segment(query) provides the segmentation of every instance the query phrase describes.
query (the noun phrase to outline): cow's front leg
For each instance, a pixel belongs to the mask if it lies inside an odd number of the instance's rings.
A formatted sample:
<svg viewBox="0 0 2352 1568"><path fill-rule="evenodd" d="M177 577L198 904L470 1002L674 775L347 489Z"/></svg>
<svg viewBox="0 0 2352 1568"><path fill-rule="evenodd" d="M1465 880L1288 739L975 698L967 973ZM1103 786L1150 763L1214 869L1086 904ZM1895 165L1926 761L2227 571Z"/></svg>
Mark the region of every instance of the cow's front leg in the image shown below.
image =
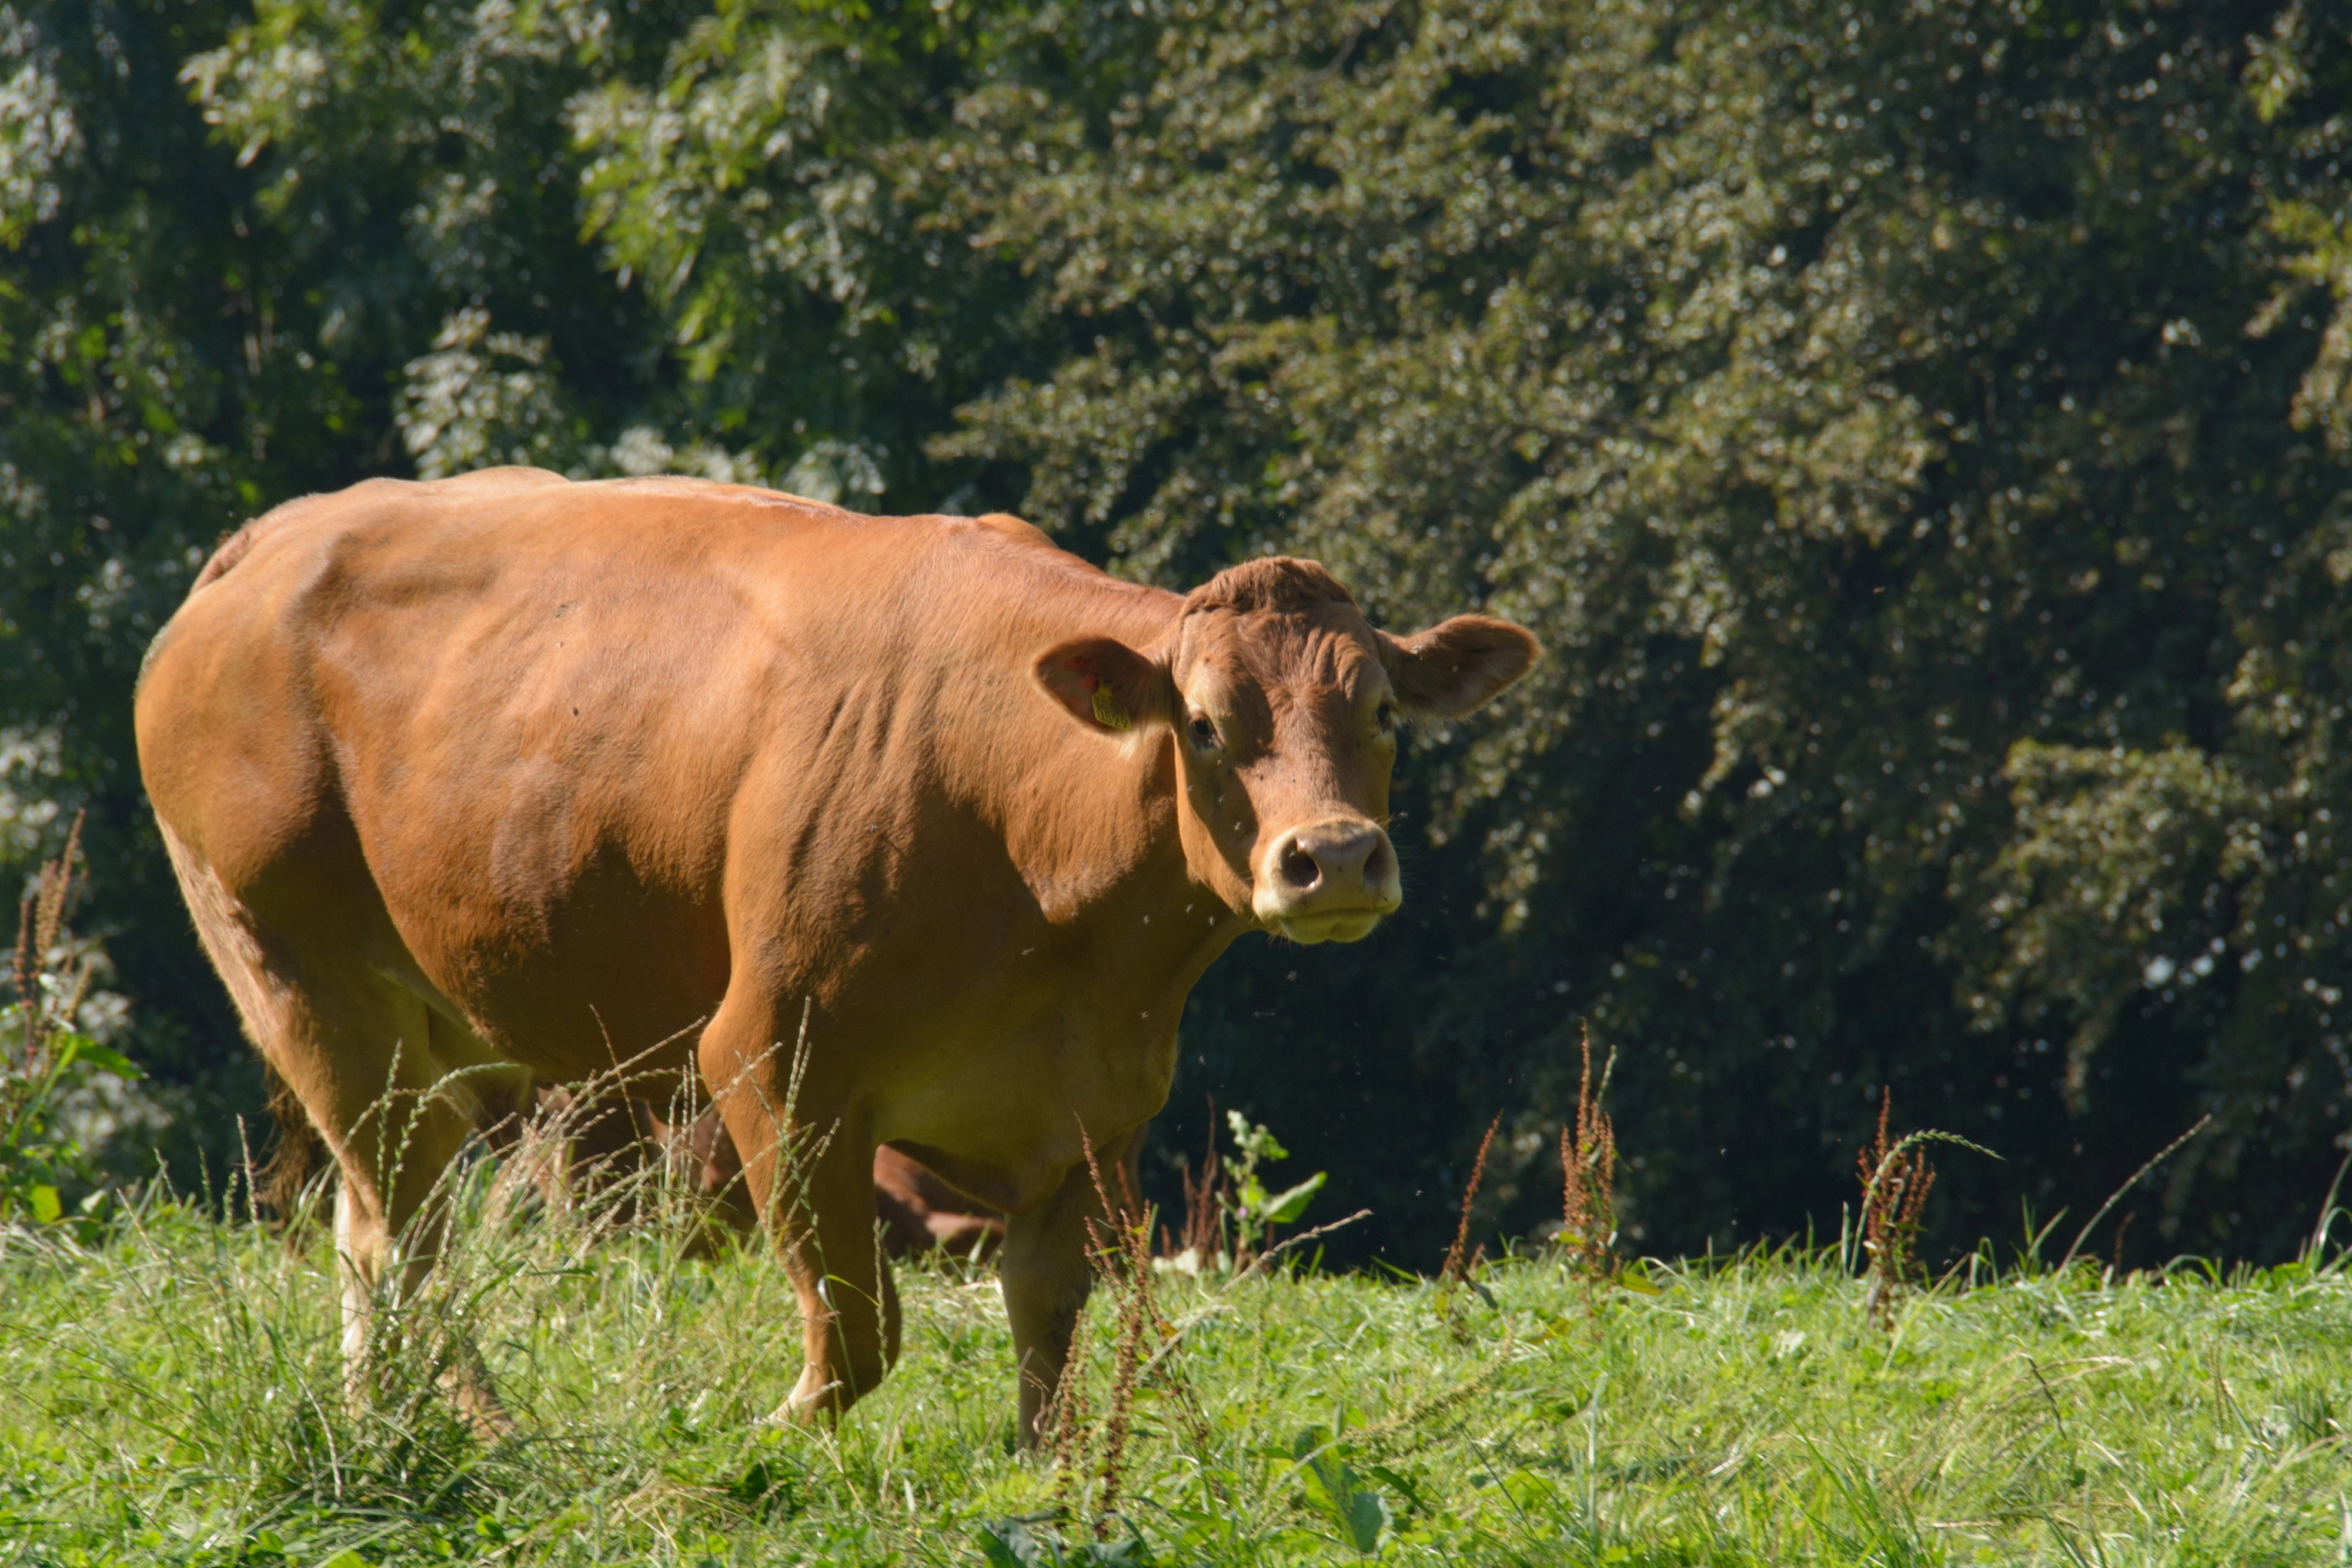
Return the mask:
<svg viewBox="0 0 2352 1568"><path fill-rule="evenodd" d="M794 1389L777 1415L800 1421L839 1413L876 1388L897 1358L900 1342L899 1306L887 1264L876 1243L872 1172L876 1145L862 1113L844 1097L828 1092L814 1072L802 1083L790 1124L783 1117L784 1092L774 1054L737 1053L710 1037L728 1020L723 1013L705 1038L702 1063L764 1229L775 1240L795 1287L803 1322L803 1364Z"/></svg>
<svg viewBox="0 0 2352 1568"><path fill-rule="evenodd" d="M769 1238L774 1236L800 1301L801 1375L777 1416L801 1421L840 1413L874 1390L898 1356L898 1291L875 1239L875 1142L857 1114L825 1114L811 1106L805 1085L797 1120L787 1127L775 1102L745 1087L719 1096L728 1131L743 1155L743 1172Z"/></svg>
<svg viewBox="0 0 2352 1568"><path fill-rule="evenodd" d="M1029 1212L1008 1217L1000 1256L1001 1281L1016 1356L1019 1442L1024 1448L1036 1447L1048 1435L1045 1429L1066 1367L1078 1316L1093 1285L1087 1247L1087 1221L1103 1218L1103 1208L1092 1171L1084 1164L1072 1168L1051 1199ZM1105 1180L1114 1185L1113 1203L1124 1202L1117 1187L1139 1133L1095 1152Z"/></svg>
<svg viewBox="0 0 2352 1568"><path fill-rule="evenodd" d="M839 1413L876 1388L897 1359L900 1349L900 1310L888 1262L877 1247L872 1174L875 1143L844 1125L806 1166L805 1180L788 1168L784 1183L772 1190L774 1225L797 1292L803 1321L803 1369L782 1413L800 1419Z"/></svg>

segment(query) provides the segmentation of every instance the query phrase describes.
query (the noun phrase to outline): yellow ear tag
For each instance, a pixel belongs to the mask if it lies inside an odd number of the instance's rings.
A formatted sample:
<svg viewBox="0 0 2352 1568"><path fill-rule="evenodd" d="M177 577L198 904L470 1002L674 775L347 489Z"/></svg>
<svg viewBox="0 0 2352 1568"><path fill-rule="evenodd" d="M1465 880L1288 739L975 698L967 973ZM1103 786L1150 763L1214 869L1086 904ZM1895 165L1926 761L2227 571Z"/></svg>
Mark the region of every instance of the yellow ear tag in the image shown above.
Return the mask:
<svg viewBox="0 0 2352 1568"><path fill-rule="evenodd" d="M1108 684L1098 684L1092 693L1092 711L1097 721L1108 729L1125 731L1133 727L1130 716Z"/></svg>

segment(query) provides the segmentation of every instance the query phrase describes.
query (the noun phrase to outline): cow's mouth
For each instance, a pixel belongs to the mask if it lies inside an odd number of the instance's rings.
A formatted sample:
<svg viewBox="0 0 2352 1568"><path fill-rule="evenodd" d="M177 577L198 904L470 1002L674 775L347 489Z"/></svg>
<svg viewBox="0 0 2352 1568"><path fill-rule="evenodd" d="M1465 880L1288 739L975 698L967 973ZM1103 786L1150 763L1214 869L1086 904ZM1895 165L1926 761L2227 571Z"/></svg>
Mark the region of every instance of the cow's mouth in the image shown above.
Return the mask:
<svg viewBox="0 0 2352 1568"><path fill-rule="evenodd" d="M1275 918L1274 928L1286 938L1300 945L1316 945L1326 941L1354 942L1370 934L1390 911L1384 908L1349 910L1318 910Z"/></svg>

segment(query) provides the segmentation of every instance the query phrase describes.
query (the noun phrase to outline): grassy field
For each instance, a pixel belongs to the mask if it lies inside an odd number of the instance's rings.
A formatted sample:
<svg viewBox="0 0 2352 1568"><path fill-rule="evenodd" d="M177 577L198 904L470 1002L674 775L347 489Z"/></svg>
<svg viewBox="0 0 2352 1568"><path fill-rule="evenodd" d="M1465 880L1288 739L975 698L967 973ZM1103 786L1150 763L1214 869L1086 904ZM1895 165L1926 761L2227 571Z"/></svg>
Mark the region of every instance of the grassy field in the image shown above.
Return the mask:
<svg viewBox="0 0 2352 1568"><path fill-rule="evenodd" d="M1906 1298L1891 1337L1870 1327L1833 1258L1774 1257L1645 1271L1641 1287L1588 1289L1556 1261L1509 1260L1484 1270L1482 1295L1391 1278L1154 1279L1177 1340L1136 1395L1108 1511L1102 1507L1116 1322L1108 1291L1089 1312L1091 1427L1060 1464L1011 1451L1011 1354L993 1279L948 1267L903 1270L907 1351L889 1383L832 1432L767 1424L796 1371L794 1302L779 1269L755 1255L684 1263L656 1232L602 1240L527 1205L483 1220L386 1361L382 1397L356 1413L342 1399L325 1238L291 1252L266 1231L152 1199L99 1247L0 1238L0 1563L1281 1563L1362 1560L1492 1563L2340 1563L2352 1552L2352 1280L2296 1266L2221 1281L2192 1267L2123 1281L2010 1267ZM478 1439L434 1385L452 1344L472 1342L489 1361L516 1422L510 1437ZM507 1207L478 1171L463 1197L473 1211Z"/></svg>

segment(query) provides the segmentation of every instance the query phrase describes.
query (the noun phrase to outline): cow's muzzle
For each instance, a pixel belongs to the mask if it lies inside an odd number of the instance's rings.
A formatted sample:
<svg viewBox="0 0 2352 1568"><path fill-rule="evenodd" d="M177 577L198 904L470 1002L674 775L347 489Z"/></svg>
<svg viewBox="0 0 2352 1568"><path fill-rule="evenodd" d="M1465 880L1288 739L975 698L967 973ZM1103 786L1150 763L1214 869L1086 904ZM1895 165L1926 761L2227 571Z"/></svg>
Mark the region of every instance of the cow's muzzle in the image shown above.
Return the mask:
<svg viewBox="0 0 2352 1568"><path fill-rule="evenodd" d="M1252 905L1259 920L1295 942L1309 945L1328 940L1353 941L1366 935L1386 915L1401 906L1402 892L1395 852L1388 835L1376 824L1363 818L1336 818L1285 831L1267 849L1258 875Z"/></svg>

